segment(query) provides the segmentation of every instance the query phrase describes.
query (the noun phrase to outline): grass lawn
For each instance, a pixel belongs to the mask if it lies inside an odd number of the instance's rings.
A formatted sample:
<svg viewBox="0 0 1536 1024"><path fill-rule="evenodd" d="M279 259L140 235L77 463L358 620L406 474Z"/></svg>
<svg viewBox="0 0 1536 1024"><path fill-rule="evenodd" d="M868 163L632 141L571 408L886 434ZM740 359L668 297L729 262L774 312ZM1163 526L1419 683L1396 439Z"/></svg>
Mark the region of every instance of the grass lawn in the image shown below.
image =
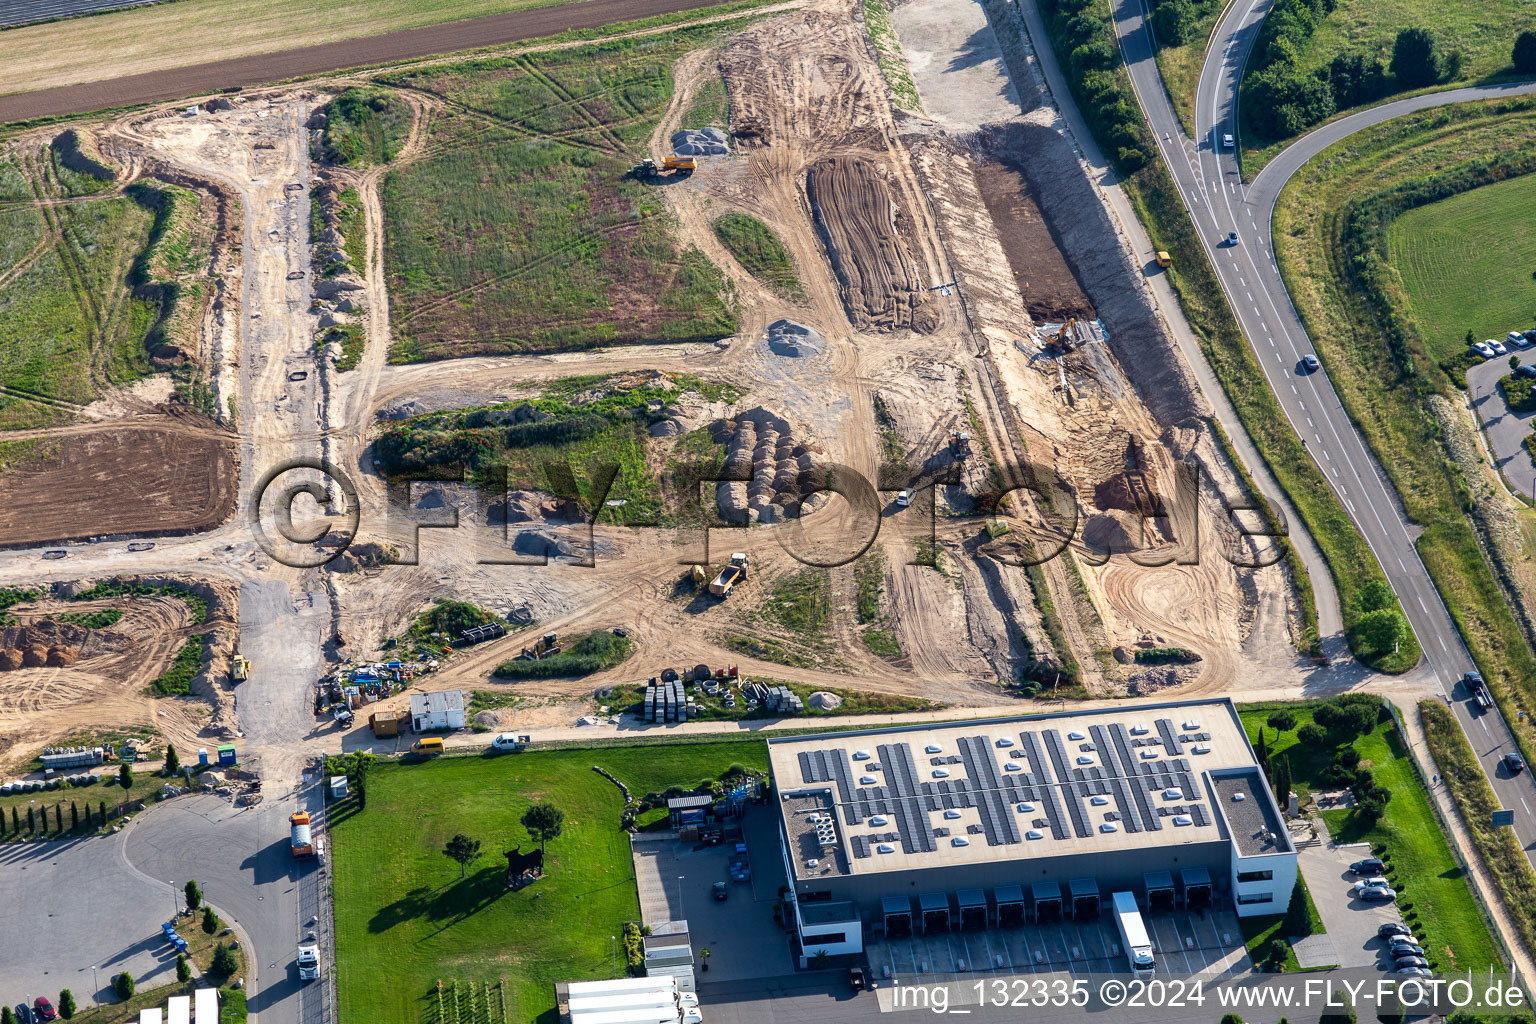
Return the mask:
<svg viewBox="0 0 1536 1024"><path fill-rule="evenodd" d="M1409 311L1417 320L1426 344L1440 362L1460 354L1468 329L1480 340L1491 337L1502 340L1508 331L1530 329L1536 314L1536 226L1530 214L1536 207L1536 175L1525 175L1413 209L1394 220L1389 232L1390 254L1403 283Z"/></svg>
<svg viewBox="0 0 1536 1024"><path fill-rule="evenodd" d="M1286 914L1240 918L1239 924L1250 959L1256 964L1261 964L1268 958L1271 945L1276 938L1286 939L1288 947L1286 958L1281 971L1294 971L1302 969L1293 949L1289 948L1290 940L1325 933L1325 929L1309 891L1298 873L1298 880L1301 884L1307 909L1308 919L1305 934L1290 934L1291 930L1285 927Z"/></svg>
<svg viewBox="0 0 1536 1024"><path fill-rule="evenodd" d="M540 751L497 757L446 757L420 763L380 763L368 776L366 809L357 813L349 802L333 811L338 997L343 1024L437 1024L437 984L491 985L504 978L508 1021L525 1022L553 1013L555 981L611 977L610 937L640 912L626 834L619 829L622 802L618 788L591 769L598 764L624 782L635 796L719 777L733 763L765 771L767 747L759 739L718 743ZM566 813L564 835L548 844L545 877L516 893L506 890L501 850L530 843L518 819L531 802L551 800ZM458 866L440 851L457 831L482 841L484 854L461 880ZM377 965L390 964L389 984L381 984Z"/></svg>
<svg viewBox="0 0 1536 1024"><path fill-rule="evenodd" d="M585 676L611 668L623 662L630 655L633 642L627 638L619 637L608 631L596 631L574 637L567 637L562 640L563 649L558 654L535 661L518 658L499 664L492 674L497 678L518 679L537 679Z"/></svg>
<svg viewBox="0 0 1536 1024"><path fill-rule="evenodd" d="M786 298L803 299L804 295L791 257L773 230L757 218L741 213L728 213L712 221L713 232L736 260L753 276Z"/></svg>
<svg viewBox="0 0 1536 1024"><path fill-rule="evenodd" d="M505 59L487 59L381 76L381 83L429 92L447 106L432 118L426 157L390 172L382 188L386 235L386 264L394 308L391 362L409 362L475 354L568 351L615 344L710 340L734 333L723 274L696 249L679 247L656 186L627 178L673 94L672 64L687 51L707 47L745 23L736 21Z"/></svg>
<svg viewBox="0 0 1536 1024"><path fill-rule="evenodd" d="M1362 756L1361 766L1369 768L1377 782L1393 793L1384 816L1368 829L1348 810L1322 812L1333 838L1340 843L1366 842L1385 848L1401 909L1440 971L1482 970L1500 962L1497 946L1481 916L1464 871L1453 856L1395 724L1387 720L1353 743ZM1289 760L1295 790L1305 801L1318 785L1317 777L1331 760L1337 744L1310 746L1298 742L1294 730L1278 734L1264 722L1273 711L1283 708L1295 714L1298 729L1310 721L1319 701L1293 704L1243 705L1239 710L1251 741L1257 746L1259 728L1263 727L1271 759L1282 756Z"/></svg>
<svg viewBox="0 0 1536 1024"><path fill-rule="evenodd" d="M1509 720L1536 705L1536 660L1490 568L1468 514L1478 515L1476 495L1487 484L1458 467L1443 441L1431 397L1458 405L1466 401L1460 364L1443 365L1400 307L1402 287L1369 228L1363 242L1353 227L1375 210L1390 211L1406 192L1429 180L1440 195L1460 181L1475 181L1482 168L1527 160L1530 135L1536 124L1536 103L1523 99L1496 104L1474 103L1404 116L1360 132L1306 164L1281 193L1274 225L1278 262L1293 301L1343 403L1388 474L1410 519L1424 528L1415 544L1482 672ZM1536 755L1530 732L1518 731L1528 757ZM1379 285L1373 293L1363 290L1367 280Z"/></svg>
<svg viewBox="0 0 1536 1024"><path fill-rule="evenodd" d="M1459 49L1464 55L1462 82L1510 70L1511 49L1518 33L1536 27L1536 8L1522 0L1340 0L1335 10L1323 19L1299 59L1304 70L1325 66L1339 53L1359 53L1390 64L1395 37L1401 29L1418 27L1432 29L1443 54Z"/></svg>

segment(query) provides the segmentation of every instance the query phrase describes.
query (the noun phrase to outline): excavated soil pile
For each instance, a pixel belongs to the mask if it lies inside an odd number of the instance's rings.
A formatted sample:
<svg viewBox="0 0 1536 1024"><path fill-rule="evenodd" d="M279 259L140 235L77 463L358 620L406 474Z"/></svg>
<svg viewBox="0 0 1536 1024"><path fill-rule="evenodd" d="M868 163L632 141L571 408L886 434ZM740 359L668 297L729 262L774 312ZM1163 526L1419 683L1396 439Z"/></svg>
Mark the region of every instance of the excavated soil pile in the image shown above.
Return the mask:
<svg viewBox="0 0 1536 1024"><path fill-rule="evenodd" d="M784 318L768 325L765 334L769 349L776 355L792 358L810 357L822 354L825 349L825 339L817 330Z"/></svg>
<svg viewBox="0 0 1536 1024"><path fill-rule="evenodd" d="M727 445L721 476L736 479L717 483L717 501L721 517L728 522L771 522L809 513L826 501L824 493L813 493L802 501L801 495L821 487L821 477L815 469L814 458L822 449L798 441L789 422L759 407L739 414L736 418L716 421L710 428L715 441Z"/></svg>
<svg viewBox="0 0 1536 1024"><path fill-rule="evenodd" d="M807 174L807 190L816 223L839 284L850 320L857 329L885 331L906 327L927 334L937 328L937 320L927 305L928 291L918 263L906 241L907 219L880 170L872 162L858 157L834 156L815 163Z"/></svg>
<svg viewBox="0 0 1536 1024"><path fill-rule="evenodd" d="M1147 516L1166 516L1161 497L1147 468L1143 440L1133 435L1128 442L1125 455L1125 469L1097 485L1094 494L1095 505L1104 510L1121 510Z"/></svg>
<svg viewBox="0 0 1536 1024"><path fill-rule="evenodd" d="M28 667L67 667L75 662L90 631L74 623L39 620L22 625L11 624L0 631L0 671L11 671Z"/></svg>
<svg viewBox="0 0 1536 1024"><path fill-rule="evenodd" d="M49 439L56 450L48 459L24 472L0 473L0 546L20 547L103 535L126 534L158 536L190 533L215 527L233 513L237 482L234 437L200 416L188 413L140 422L123 422L60 433Z"/></svg>
<svg viewBox="0 0 1536 1024"><path fill-rule="evenodd" d="M1064 322L1072 318L1093 319L1096 314L1058 248L1027 181L1018 169L1002 161L990 161L976 168L977 187L998 230L998 236L1028 312L1036 322Z"/></svg>
<svg viewBox="0 0 1536 1024"><path fill-rule="evenodd" d="M728 137L717 128L710 127L700 130L685 129L672 134L673 151L680 156L722 155L729 154Z"/></svg>

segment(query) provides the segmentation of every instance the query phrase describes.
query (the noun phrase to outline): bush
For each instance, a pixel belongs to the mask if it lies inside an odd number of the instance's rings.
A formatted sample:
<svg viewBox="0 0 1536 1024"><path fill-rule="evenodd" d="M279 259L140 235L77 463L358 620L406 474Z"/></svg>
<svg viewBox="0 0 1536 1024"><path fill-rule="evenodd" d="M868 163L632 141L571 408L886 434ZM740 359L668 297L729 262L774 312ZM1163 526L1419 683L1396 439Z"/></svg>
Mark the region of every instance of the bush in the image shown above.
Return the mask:
<svg viewBox="0 0 1536 1024"><path fill-rule="evenodd" d="M126 972L122 972L113 979L113 988L119 999L125 1001L133 997L135 990L135 984L131 975Z"/></svg>
<svg viewBox="0 0 1536 1024"><path fill-rule="evenodd" d="M1162 0L1153 11L1151 20L1154 33L1161 44L1168 46L1181 46L1190 41L1192 33L1199 15L1193 3L1188 0Z"/></svg>
<svg viewBox="0 0 1536 1024"><path fill-rule="evenodd" d="M1266 724L1280 732L1288 731L1296 727L1296 719L1294 714L1287 710L1278 710L1269 715Z"/></svg>
<svg viewBox="0 0 1536 1024"><path fill-rule="evenodd" d="M235 972L238 968L238 964L232 952L226 944L220 942L215 950L210 963L210 972L221 977L227 977Z"/></svg>
<svg viewBox="0 0 1536 1024"><path fill-rule="evenodd" d="M1531 74L1536 73L1536 32L1527 30L1522 32L1518 35L1513 48L1512 61L1515 70L1523 74Z"/></svg>
<svg viewBox="0 0 1536 1024"><path fill-rule="evenodd" d="M1400 31L1396 37L1390 69L1399 86L1405 89L1415 89L1434 84L1440 79L1442 73L1441 58L1433 31L1423 28L1409 28Z"/></svg>
<svg viewBox="0 0 1536 1024"><path fill-rule="evenodd" d="M60 1017L65 1020L72 1019L77 1009L77 1004L71 990L66 988L61 991L57 1008Z"/></svg>
<svg viewBox="0 0 1536 1024"><path fill-rule="evenodd" d="M1297 739L1304 746L1316 746L1327 742L1327 731L1321 726L1313 722L1302 724L1297 731Z"/></svg>

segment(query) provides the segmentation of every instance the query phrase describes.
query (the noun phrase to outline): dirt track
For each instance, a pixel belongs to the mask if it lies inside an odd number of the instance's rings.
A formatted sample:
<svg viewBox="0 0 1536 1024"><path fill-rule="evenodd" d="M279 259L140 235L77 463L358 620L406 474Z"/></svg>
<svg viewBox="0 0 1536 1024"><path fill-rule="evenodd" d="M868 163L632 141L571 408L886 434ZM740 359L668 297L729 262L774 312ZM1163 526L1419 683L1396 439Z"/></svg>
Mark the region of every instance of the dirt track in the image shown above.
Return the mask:
<svg viewBox="0 0 1536 1024"><path fill-rule="evenodd" d="M42 543L126 533L152 537L188 533L216 526L231 514L236 499L235 439L199 417L186 416L74 429L52 435L53 453L35 467L0 475L0 533L4 546L24 547Z"/></svg>
<svg viewBox="0 0 1536 1024"><path fill-rule="evenodd" d="M142 104L319 74L339 69L371 65L517 41L710 6L719 0L587 0L567 5L513 13L274 53L195 65L96 82L0 97L0 123Z"/></svg>

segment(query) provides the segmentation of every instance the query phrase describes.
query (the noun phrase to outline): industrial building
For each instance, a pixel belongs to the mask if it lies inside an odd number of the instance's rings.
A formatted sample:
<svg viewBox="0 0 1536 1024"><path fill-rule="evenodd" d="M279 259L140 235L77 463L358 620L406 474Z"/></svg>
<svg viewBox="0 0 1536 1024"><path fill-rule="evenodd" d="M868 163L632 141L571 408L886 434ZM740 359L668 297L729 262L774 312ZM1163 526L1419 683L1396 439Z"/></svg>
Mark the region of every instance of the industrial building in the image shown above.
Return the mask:
<svg viewBox="0 0 1536 1024"><path fill-rule="evenodd" d="M1116 891L1130 891L1148 911L1223 905L1243 916L1283 913L1296 879L1296 851L1232 702L1214 699L768 740L785 866L792 883L794 919L804 955L860 953L865 932L895 935L1095 916Z"/></svg>

